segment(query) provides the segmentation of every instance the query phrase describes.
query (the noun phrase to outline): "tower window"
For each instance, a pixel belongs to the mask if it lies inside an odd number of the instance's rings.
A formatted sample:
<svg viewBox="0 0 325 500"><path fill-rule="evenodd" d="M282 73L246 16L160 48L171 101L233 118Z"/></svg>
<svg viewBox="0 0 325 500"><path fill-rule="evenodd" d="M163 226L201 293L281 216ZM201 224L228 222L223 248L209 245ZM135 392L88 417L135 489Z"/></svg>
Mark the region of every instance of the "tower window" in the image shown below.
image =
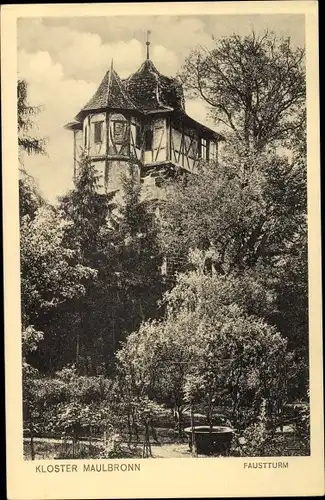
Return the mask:
<svg viewBox="0 0 325 500"><path fill-rule="evenodd" d="M209 161L210 157L210 142L208 141L206 141L206 160Z"/></svg>
<svg viewBox="0 0 325 500"><path fill-rule="evenodd" d="M141 149L141 127L140 125L136 125L135 134L135 138L136 148Z"/></svg>
<svg viewBox="0 0 325 500"><path fill-rule="evenodd" d="M94 123L94 142L97 143L101 143L102 141L102 135L103 125L103 121L98 121Z"/></svg>
<svg viewBox="0 0 325 500"><path fill-rule="evenodd" d="M146 151L150 151L152 150L153 142L153 132L151 129L147 129L145 132L145 149Z"/></svg>
<svg viewBox="0 0 325 500"><path fill-rule="evenodd" d="M204 160L208 160L209 158L209 147L208 142L205 138L201 138L199 141L198 148L199 146L198 152L198 156Z"/></svg>

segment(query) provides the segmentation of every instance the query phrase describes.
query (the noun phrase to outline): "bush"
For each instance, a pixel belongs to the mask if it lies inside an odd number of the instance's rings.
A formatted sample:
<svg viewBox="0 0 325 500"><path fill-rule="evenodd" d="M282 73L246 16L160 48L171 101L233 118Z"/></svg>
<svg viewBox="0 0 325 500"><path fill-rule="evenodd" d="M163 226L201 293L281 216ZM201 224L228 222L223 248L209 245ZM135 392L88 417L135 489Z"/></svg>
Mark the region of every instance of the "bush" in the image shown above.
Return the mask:
<svg viewBox="0 0 325 500"><path fill-rule="evenodd" d="M241 434L237 433L234 436L231 452L231 456L254 457L292 456L298 456L309 455L309 435L303 433L293 432L288 434L282 433L276 433L270 430L266 409L268 403L264 400L261 406L259 416L257 422L247 427Z"/></svg>

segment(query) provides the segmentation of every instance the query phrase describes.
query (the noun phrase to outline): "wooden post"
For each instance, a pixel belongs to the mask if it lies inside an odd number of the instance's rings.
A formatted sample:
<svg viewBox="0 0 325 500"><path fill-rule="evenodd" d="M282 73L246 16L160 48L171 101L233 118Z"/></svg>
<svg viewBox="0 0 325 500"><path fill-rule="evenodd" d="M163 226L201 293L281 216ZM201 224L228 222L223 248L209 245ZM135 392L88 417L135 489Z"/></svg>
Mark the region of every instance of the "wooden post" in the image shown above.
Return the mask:
<svg viewBox="0 0 325 500"><path fill-rule="evenodd" d="M29 404L29 402L27 405L28 419L30 423L29 427L30 429L30 446L31 460L35 460L34 438L34 431L32 417L33 419L31 408Z"/></svg>
<svg viewBox="0 0 325 500"><path fill-rule="evenodd" d="M167 142L168 154L168 160L172 161L173 157L172 159L172 120L169 116L168 121L168 135L167 139L168 143Z"/></svg>
<svg viewBox="0 0 325 500"><path fill-rule="evenodd" d="M87 155L90 155L91 137L91 116L89 113L88 118L88 128L87 145Z"/></svg>
<svg viewBox="0 0 325 500"><path fill-rule="evenodd" d="M165 122L166 132L166 160L171 160L171 136L170 138L171 130L171 119L168 117L167 117Z"/></svg>
<svg viewBox="0 0 325 500"><path fill-rule="evenodd" d="M192 451L192 455L193 457L197 457L197 449L195 433L194 419L193 404L194 403L191 403L190 408L191 427L191 439Z"/></svg>
<svg viewBox="0 0 325 500"><path fill-rule="evenodd" d="M152 457L152 452L151 448L150 437L148 421L146 419L144 426L145 426L144 435L144 440L143 445L142 456L143 458L147 458Z"/></svg>
<svg viewBox="0 0 325 500"><path fill-rule="evenodd" d="M32 460L35 460L35 456L34 441L33 431L31 427L30 441L31 457Z"/></svg>

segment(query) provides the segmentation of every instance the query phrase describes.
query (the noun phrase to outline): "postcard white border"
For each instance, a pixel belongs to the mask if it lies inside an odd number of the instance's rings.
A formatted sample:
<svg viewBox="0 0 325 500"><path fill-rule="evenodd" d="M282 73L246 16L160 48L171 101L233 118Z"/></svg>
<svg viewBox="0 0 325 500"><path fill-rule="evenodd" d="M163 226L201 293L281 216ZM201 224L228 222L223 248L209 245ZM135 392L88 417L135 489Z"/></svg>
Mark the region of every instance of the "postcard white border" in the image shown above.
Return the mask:
<svg viewBox="0 0 325 500"><path fill-rule="evenodd" d="M322 361L321 270L320 179L319 97L318 26L318 2L293 1L177 3L17 5L1 6L2 114L4 270L6 394L7 458L7 486L9 499L49 499L189 497L222 497L299 496L324 494L324 455ZM167 459L141 460L141 472L63 473L36 473L36 465L52 463L78 463L80 470L83 464L91 461L45 461L29 462L23 460L22 435L20 322L20 307L18 181L18 170L16 136L16 64L17 54L16 21L18 17L141 15L196 15L199 11L200 15L251 14L304 14L306 23L308 168L309 266L310 335L311 439L311 457L287 457L272 459L251 459L251 461L285 461L290 465L284 469L244 469L244 463L250 461L246 458L208 459Z"/></svg>

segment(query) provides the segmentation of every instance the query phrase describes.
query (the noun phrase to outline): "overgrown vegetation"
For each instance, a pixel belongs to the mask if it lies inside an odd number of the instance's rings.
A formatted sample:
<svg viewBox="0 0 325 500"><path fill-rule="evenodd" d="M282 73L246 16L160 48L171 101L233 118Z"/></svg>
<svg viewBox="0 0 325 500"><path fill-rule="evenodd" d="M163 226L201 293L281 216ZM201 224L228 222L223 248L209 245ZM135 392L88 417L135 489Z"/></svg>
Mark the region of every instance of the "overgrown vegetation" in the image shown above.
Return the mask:
<svg viewBox="0 0 325 500"><path fill-rule="evenodd" d="M84 457L152 456L152 443L164 441L162 427L171 426L175 440L184 438L184 427L200 413L211 428L221 416L236 431L230 453L239 456L309 454L308 375L308 310L305 91L303 51L292 49L288 40L278 40L268 33L263 37L231 37L217 42L211 53L193 52L185 63L181 76L188 91L206 100L217 123L228 126L227 142L218 164L202 163L200 175L173 180L167 187L169 196L160 207L160 219L155 216L155 207L142 200L140 186L131 168L124 180L120 205L112 196L98 194L98 171L85 153L81 158L74 189L61 198L57 207L45 202L30 176L22 170L19 187L20 199L24 429L29 438L31 458L35 459L35 436L61 439L56 458ZM26 82L18 82L18 127L21 137L19 146L29 154L44 153L44 141L30 136L33 116L37 110L28 104ZM178 274L168 287L160 271L164 257L169 265L179 258ZM279 429L289 423L297 444L294 450Z"/></svg>

